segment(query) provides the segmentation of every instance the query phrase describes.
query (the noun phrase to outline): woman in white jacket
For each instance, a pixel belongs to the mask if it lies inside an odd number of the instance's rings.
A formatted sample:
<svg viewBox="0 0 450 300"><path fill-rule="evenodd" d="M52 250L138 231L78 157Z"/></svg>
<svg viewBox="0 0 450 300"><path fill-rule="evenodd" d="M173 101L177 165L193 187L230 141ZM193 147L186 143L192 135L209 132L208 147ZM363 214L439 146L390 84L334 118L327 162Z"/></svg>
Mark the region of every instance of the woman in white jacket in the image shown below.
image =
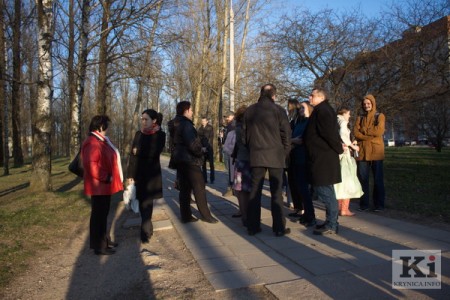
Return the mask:
<svg viewBox="0 0 450 300"><path fill-rule="evenodd" d="M342 182L334 185L337 199L338 199L339 215L342 216L353 216L354 214L349 209L350 198L359 198L363 194L361 185L357 177L357 167L355 159L351 155L359 152L359 148L355 140L353 143L350 138L350 130L348 126L350 115L350 110L344 107L339 109L337 119L339 124L341 141L347 146L344 153L340 155L341 174Z"/></svg>

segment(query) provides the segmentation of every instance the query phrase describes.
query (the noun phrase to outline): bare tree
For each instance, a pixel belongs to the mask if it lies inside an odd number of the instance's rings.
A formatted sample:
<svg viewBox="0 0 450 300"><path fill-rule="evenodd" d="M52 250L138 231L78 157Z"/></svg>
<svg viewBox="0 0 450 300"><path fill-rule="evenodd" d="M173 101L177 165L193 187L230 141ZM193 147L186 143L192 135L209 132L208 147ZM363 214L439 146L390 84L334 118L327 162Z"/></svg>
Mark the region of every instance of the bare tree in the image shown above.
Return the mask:
<svg viewBox="0 0 450 300"><path fill-rule="evenodd" d="M21 120L20 116L21 98L20 94L21 74L21 50L20 46L21 34L21 8L22 2L19 0L14 0L14 11L13 34L13 61L12 59L13 67L12 90L11 102L12 100L12 125L13 145L14 167L19 167L23 165L23 155L21 143Z"/></svg>
<svg viewBox="0 0 450 300"><path fill-rule="evenodd" d="M8 98L6 95L5 75L6 71L6 65L5 28L6 24L5 23L4 15L5 9L3 0L0 0L0 97L3 101L1 108L1 115L0 138L3 133L3 137L0 139L1 151L1 157L3 165L3 176L9 175L9 151L8 138L9 134L8 125Z"/></svg>
<svg viewBox="0 0 450 300"><path fill-rule="evenodd" d="M351 61L356 55L364 50L371 49L377 45L375 35L377 26L372 20L361 18L361 11L357 8L353 10L338 14L329 9L319 11L315 13L308 10L296 11L290 16L284 16L275 33L270 35L270 39L282 56L282 61L293 74L295 80L301 84L306 81L305 89L309 89L312 82L319 81L328 86L333 100L342 101L339 92L339 87L343 82L343 76L327 77L331 72L339 68L344 76L346 68L351 67Z"/></svg>
<svg viewBox="0 0 450 300"><path fill-rule="evenodd" d="M33 175L31 179L31 189L37 191L50 191L52 187L51 182L51 136L52 120L51 116L52 92L52 84L53 70L51 56L53 33L53 0L36 0L38 26L39 34L38 50L39 60L39 69L38 96L35 115L35 128L33 138Z"/></svg>

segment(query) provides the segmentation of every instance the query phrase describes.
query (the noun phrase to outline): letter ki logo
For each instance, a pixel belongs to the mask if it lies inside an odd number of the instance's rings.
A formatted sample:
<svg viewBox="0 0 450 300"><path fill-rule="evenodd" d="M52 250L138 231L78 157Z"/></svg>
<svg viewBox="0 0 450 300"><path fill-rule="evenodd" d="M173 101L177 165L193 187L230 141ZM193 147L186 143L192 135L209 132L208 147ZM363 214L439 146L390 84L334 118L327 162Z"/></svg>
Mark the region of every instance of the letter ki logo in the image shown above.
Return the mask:
<svg viewBox="0 0 450 300"><path fill-rule="evenodd" d="M392 250L392 287L395 289L441 289L441 250Z"/></svg>
<svg viewBox="0 0 450 300"><path fill-rule="evenodd" d="M435 257L434 255L430 255L428 260L433 262L426 264L428 266L429 272L427 275L423 273L419 267L418 266L419 263L425 260L425 256L417 256L413 257L407 256L401 256L400 258L403 262L403 271L400 277L405 278L409 278L411 277L410 270L414 271L415 273L414 277L416 278L431 277L437 277L436 273L435 272ZM415 261L411 264L409 264L409 263L411 259L415 259Z"/></svg>

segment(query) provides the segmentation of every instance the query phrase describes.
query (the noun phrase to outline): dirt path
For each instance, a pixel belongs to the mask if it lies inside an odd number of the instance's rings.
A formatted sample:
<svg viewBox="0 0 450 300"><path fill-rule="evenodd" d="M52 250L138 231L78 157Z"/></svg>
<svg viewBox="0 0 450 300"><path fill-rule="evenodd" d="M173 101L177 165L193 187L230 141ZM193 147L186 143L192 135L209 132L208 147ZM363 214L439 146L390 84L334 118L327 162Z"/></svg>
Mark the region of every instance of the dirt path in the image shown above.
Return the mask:
<svg viewBox="0 0 450 300"><path fill-rule="evenodd" d="M148 247L141 247L138 237L138 227L126 228L122 226L126 220L133 216L131 212L124 210L122 201L115 208L115 217L111 211L111 221L114 226L111 231L120 243L117 253L111 256L96 256L88 248L88 220L85 220L73 228L73 236L61 241L50 249L40 251L25 274L15 279L9 287L0 293L0 299L185 299L273 299L272 295L263 287L220 292L215 292L204 276L191 254L174 228L160 231L156 231ZM163 210L154 216L154 221L163 220L168 218Z"/></svg>

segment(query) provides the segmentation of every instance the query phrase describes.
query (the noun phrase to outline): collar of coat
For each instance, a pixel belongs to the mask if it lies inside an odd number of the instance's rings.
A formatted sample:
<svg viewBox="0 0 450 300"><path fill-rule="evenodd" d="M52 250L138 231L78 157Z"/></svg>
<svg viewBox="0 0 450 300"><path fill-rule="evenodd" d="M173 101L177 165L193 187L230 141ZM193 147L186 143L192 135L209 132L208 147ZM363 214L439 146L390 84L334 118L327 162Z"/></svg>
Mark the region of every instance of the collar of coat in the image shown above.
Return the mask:
<svg viewBox="0 0 450 300"><path fill-rule="evenodd" d="M94 136L95 137L99 140L103 142L105 142L105 137L102 135L97 131L93 131L89 133L91 134L90 135Z"/></svg>

